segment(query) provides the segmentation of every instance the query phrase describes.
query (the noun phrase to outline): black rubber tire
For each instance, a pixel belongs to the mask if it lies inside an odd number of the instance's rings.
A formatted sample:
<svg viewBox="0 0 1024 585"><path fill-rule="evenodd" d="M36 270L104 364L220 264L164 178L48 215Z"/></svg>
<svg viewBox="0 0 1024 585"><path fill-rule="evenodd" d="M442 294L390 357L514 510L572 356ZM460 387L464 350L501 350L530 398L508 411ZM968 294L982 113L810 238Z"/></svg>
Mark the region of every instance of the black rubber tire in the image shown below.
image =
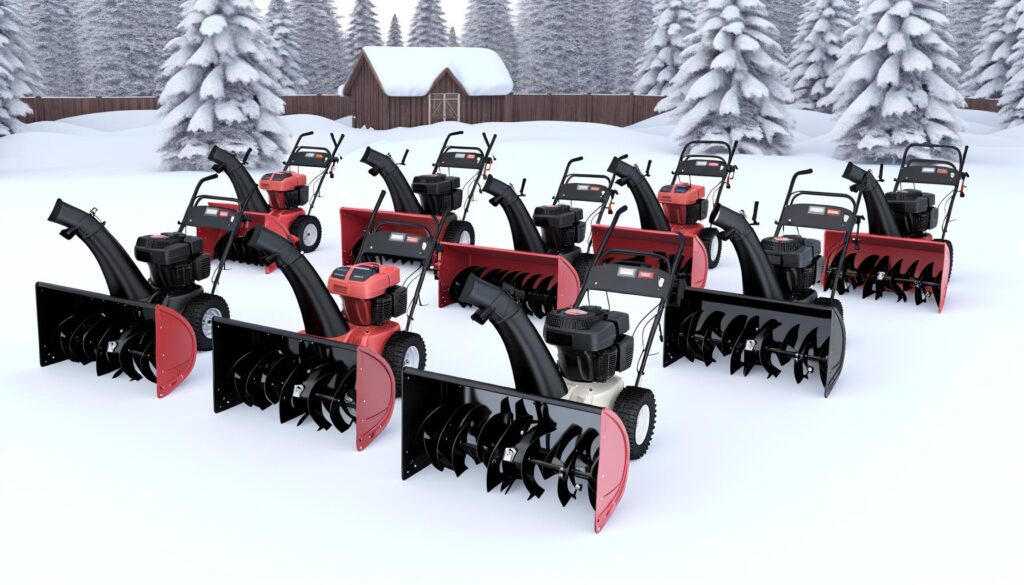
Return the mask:
<svg viewBox="0 0 1024 585"><path fill-rule="evenodd" d="M318 219L314 216L304 215L295 219L289 230L291 234L297 238L296 247L300 252L306 253L315 251L321 243L322 235L322 228ZM316 231L316 240L311 244L307 244L304 240L303 235L308 226L314 227Z"/></svg>
<svg viewBox="0 0 1024 585"><path fill-rule="evenodd" d="M636 460L642 458L648 450L654 434L657 411L655 397L651 390L635 386L627 386L621 392L615 402L613 409L625 426L629 438L630 452L630 460ZM646 434L638 444L636 433L641 411L645 405L649 408L650 417Z"/></svg>
<svg viewBox="0 0 1024 585"><path fill-rule="evenodd" d="M720 230L714 227L709 227L704 229L700 232L699 237L708 254L708 265L709 269L713 269L717 267L720 261L722 250L722 240L720 234Z"/></svg>
<svg viewBox="0 0 1024 585"><path fill-rule="evenodd" d="M230 313L228 304L221 296L201 293L189 301L185 306L182 314L193 328L196 336L197 351L208 351L213 349L213 317L230 318ZM204 321L206 325L204 332Z"/></svg>
<svg viewBox="0 0 1024 585"><path fill-rule="evenodd" d="M841 301L839 299L835 299L828 297L819 297L814 300L813 304L820 306L837 309L841 317L844 317L844 308Z"/></svg>
<svg viewBox="0 0 1024 585"><path fill-rule="evenodd" d="M403 383L402 370L406 367L405 360L408 350L415 347L419 354L419 364L415 366L407 366L422 370L426 364L427 355L424 340L419 334L404 331L400 331L391 336L384 347L383 356L394 371L396 396L399 399L402 395L402 387Z"/></svg>
<svg viewBox="0 0 1024 585"><path fill-rule="evenodd" d="M950 261L949 278L951 278L953 270L954 252L953 245L950 240L937 240L946 244L949 250L950 257Z"/></svg>
<svg viewBox="0 0 1024 585"><path fill-rule="evenodd" d="M589 271L593 266L595 261L595 255L587 253L581 253L573 262L573 266L579 276L582 285L585 285L584 281Z"/></svg>
<svg viewBox="0 0 1024 585"><path fill-rule="evenodd" d="M451 222L446 229L442 241L449 243L459 243L464 233L468 233L470 245L475 245L475 232L471 223L457 220Z"/></svg>

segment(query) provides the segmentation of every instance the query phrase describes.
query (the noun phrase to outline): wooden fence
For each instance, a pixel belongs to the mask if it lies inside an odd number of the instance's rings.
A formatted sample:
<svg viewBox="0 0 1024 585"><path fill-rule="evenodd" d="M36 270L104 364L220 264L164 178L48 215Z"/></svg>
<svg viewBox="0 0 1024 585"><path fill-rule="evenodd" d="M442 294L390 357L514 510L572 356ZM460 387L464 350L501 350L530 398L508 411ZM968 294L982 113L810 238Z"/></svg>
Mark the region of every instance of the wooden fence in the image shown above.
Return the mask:
<svg viewBox="0 0 1024 585"><path fill-rule="evenodd" d="M617 95L520 94L508 96L512 106L505 111L510 112L510 122L546 120L600 123L617 126L628 126L657 115L653 108L663 98L655 96Z"/></svg>
<svg viewBox="0 0 1024 585"><path fill-rule="evenodd" d="M969 98L966 99L967 105L967 109L989 112L999 112L998 100L990 99Z"/></svg>

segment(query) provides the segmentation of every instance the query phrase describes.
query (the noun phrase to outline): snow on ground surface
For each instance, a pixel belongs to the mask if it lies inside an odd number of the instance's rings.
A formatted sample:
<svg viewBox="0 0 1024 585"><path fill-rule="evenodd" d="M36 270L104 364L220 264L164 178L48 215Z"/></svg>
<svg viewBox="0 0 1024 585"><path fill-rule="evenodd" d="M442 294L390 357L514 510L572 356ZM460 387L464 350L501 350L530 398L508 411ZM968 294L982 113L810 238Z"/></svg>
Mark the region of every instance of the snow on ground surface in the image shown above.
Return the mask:
<svg viewBox="0 0 1024 585"><path fill-rule="evenodd" d="M426 95L445 69L449 69L470 96L498 96L510 94L513 89L513 81L501 57L492 49L460 47L365 47L364 51L378 78L386 95L394 97L418 97Z"/></svg>
<svg viewBox="0 0 1024 585"><path fill-rule="evenodd" d="M710 368L683 361L663 370L656 355L643 384L655 390L660 408L655 439L648 456L632 466L626 496L602 535L591 534L591 509L582 501L561 509L553 493L529 503L521 486L508 495L485 492L481 468L460 477L428 470L404 482L399 478L400 409L384 434L364 453L356 453L353 436L279 425L272 413L242 407L214 416L211 401L211 356L202 354L190 379L167 399L157 401L152 385L95 377L89 368L67 363L38 368L32 283L44 281L104 292L102 275L81 241L65 241L46 219L56 197L97 213L129 250L137 235L174 229L200 173L159 173L153 112L123 112L31 125L22 134L0 139L0 185L11 219L3 233L6 270L0 451L4 480L0 482L0 575L6 583L69 581L83 574L102 574L110 581L180 582L181 578L300 582L327 579L450 582L481 575L496 583L520 583L525 575L600 574L604 580L767 583L1020 583L1024 578L1018 555L1024 548L1020 348L1019 204L1024 186L1024 138L1018 130L1000 130L994 115L967 112L971 150L969 197L959 201L951 235L956 247L956 266L945 310L845 296L848 342L844 372L829 400L812 381L796 385L787 371L781 378L731 376L722 362ZM453 124L375 132L308 116L288 117L291 131L345 132L344 158L316 210L326 228L322 247L309 258L325 277L339 262L338 206L371 206L383 183L358 162L365 145L399 156L410 148L406 176L427 172L446 131L464 129L463 143L479 143L480 132L498 132L494 176L516 184L526 176L528 205L542 204L552 195L566 160L584 155L580 170L603 171L612 156L627 153L638 163L653 159L653 183L666 181L677 155L663 118L626 129L571 123ZM795 156L738 158L739 176L724 202L746 210L761 201L761 235L769 233L793 171L814 167L806 188L844 191L843 162L830 158L825 116L800 111ZM504 384L513 380L497 333L471 322L469 309L436 307L436 287L429 280L415 327L427 340L430 370ZM220 288L237 319L289 329L300 328L300 314L283 276L231 265ZM512 242L502 213L479 199L470 212L480 244L507 247ZM721 266L708 277L713 289L740 290L737 257L727 248ZM219 180L209 190L229 195L227 180ZM637 305L612 298L618 309Z"/></svg>

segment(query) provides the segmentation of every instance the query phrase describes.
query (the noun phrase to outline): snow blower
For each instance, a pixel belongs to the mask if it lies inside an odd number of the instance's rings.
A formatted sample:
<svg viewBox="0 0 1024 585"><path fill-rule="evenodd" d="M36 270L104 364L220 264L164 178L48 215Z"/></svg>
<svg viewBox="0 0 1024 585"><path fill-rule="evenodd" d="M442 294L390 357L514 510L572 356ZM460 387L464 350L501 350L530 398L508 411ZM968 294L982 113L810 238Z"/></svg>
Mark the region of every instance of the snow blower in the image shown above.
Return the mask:
<svg viewBox="0 0 1024 585"><path fill-rule="evenodd" d="M307 132L299 136L282 170L263 175L257 185L245 166L252 149L239 161L232 153L215 146L209 156L217 173L226 173L235 191L234 199L206 196L193 200L192 206L210 199L209 207L242 212L243 224L239 235L243 236L256 226L262 226L288 239L301 252L312 252L319 246L322 236L321 223L312 213L327 176L334 178L334 169L339 159L337 153L345 136L336 139L331 133L332 148L302 146L302 140L315 133ZM204 239L204 252L219 256L222 249L228 249L228 259L250 264L263 264L263 256L257 251L246 249L244 237L230 239L227 231L204 227L199 229L197 235ZM301 168L318 169L318 174L310 181L306 175L294 170ZM267 192L267 200L260 193L261 189ZM274 269L272 265L267 267L268 274Z"/></svg>
<svg viewBox="0 0 1024 585"><path fill-rule="evenodd" d="M213 318L229 316L228 304L216 292L224 260L222 256L209 294L196 282L211 276L211 258L203 252L201 239L179 231L138 237L134 251L137 259L148 264L151 276L148 280L93 212L87 213L58 199L49 217L50 221L66 227L59 233L68 240L77 237L85 243L97 261L107 283L107 295L41 283L36 284L37 311L41 365L45 366L65 360L83 364L96 363L97 375L122 374L135 381L145 378L157 385L157 395L162 398L183 382L194 366L197 350L212 349ZM206 221L223 225L237 225L238 213L223 209L225 215L209 216ZM201 180L199 184L217 177L213 175Z"/></svg>
<svg viewBox="0 0 1024 585"><path fill-rule="evenodd" d="M357 260L376 253L407 259L421 264L416 289L409 304L407 288L402 285L398 267L372 262L360 262L334 270L325 287L308 260L283 238L265 228L255 228L248 236L247 244L276 262L290 283L302 313L305 331L295 334L238 322L217 321L214 357L215 381L215 413L242 403L265 409L277 404L282 424L302 415L299 424L310 416L322 431L333 426L342 433L356 421L358 449L364 448L383 430L391 416L396 395L401 396L402 369L425 367L426 349L422 337L409 331L436 244L436 231L415 236L382 230L374 213ZM330 293L340 295L344 309L339 311ZM405 314L408 307L405 331L394 319ZM311 371L321 376L302 381ZM375 208L376 212L385 197L383 192Z"/></svg>
<svg viewBox="0 0 1024 585"><path fill-rule="evenodd" d="M613 193L610 187L592 183L562 183L554 204L536 207L532 217L521 198L511 186L490 176L484 185L483 192L491 195L490 204L502 207L510 225L513 241L513 250L456 244L445 244L438 272L439 284L439 305L443 307L457 301L461 290L470 276L474 275L511 292L529 314L536 317L544 317L553 310L571 307L580 290L580 276L588 265L578 263L584 253L578 245L585 240L587 222L603 214ZM567 200L571 195L577 201L590 201L598 203L599 207L585 219L583 209L557 202ZM584 191L575 191L575 185L583 185Z"/></svg>
<svg viewBox="0 0 1024 585"><path fill-rule="evenodd" d="M914 144L906 148L893 191L886 194L872 174L850 163L844 175L861 194L866 207L869 233L858 233L852 243L845 243L842 233L826 232L824 242L828 269L821 279L824 286L836 285L840 295L863 286L863 298L881 299L887 291L894 293L899 301L908 302L911 291L918 306L934 298L940 313L944 306L953 260L953 247L947 236L956 197L965 197L965 181L969 176L964 170L968 148L929 144ZM911 188L907 185L931 185L951 189L942 201L948 201L943 219L940 238L936 239L928 232L938 226L940 202L936 207L936 195ZM925 149L956 153L956 160L916 158L911 153ZM842 278L831 279L838 272Z"/></svg>
<svg viewBox="0 0 1024 585"><path fill-rule="evenodd" d="M459 477L468 470L470 462L486 467L486 490L498 488L507 493L520 480L531 499L546 492L539 481L555 478L559 501L564 507L584 491L594 509L594 531L601 532L624 494L630 459L630 435L616 411L604 404L591 404L571 400L570 385L581 388L586 382L568 382L519 302L500 288L472 275L460 292L459 302L479 308L472 318L480 324L490 323L500 334L512 366L515 389L419 370L405 370L405 395L402 402L402 478L407 479L430 466L442 471L450 468ZM548 339L558 338L559 349L567 363L597 364L611 370L626 360L630 343L620 314L593 309L551 314L545 328ZM641 407L637 401L630 401L628 417ZM580 378L602 372L578 372ZM603 389L602 383L594 382L591 386ZM628 395L623 389L619 402Z"/></svg>
<svg viewBox="0 0 1024 585"><path fill-rule="evenodd" d="M806 169L794 175L773 237L760 240L746 219L738 213L718 203L711 215L711 221L722 230L723 239L733 244L740 262L743 285L743 294L703 289L687 289L680 303L669 306L666 316L664 363L666 367L682 358L711 365L717 353L729 357L731 374L742 370L745 377L758 365L767 371L769 379L782 374L781 367L792 362L795 380L799 383L817 372L827 398L841 373L845 352L845 331L842 308L834 293L828 298L820 298L812 288L823 272L822 250L820 241L796 235L783 235L783 229L806 229L829 230L843 234L848 244L859 221L856 211L860 202L846 194L794 190L798 177L814 172Z"/></svg>
<svg viewBox="0 0 1024 585"><path fill-rule="evenodd" d="M378 211L377 216L380 221L389 221L394 229L413 235L421 233L423 229L433 231L438 220L443 226L441 241L472 245L476 241L473 227L466 219L470 203L475 197L481 179L489 174L493 161L492 150L498 136L483 134L484 148L450 145L452 137L463 135L461 130L447 135L430 174L415 177L410 185L400 168L408 156L408 149L401 163L396 163L389 155L367 148L360 161L370 167L369 174L383 178L393 205L393 211ZM342 264L351 264L361 245L361 240L369 222L371 210L342 207L340 211L342 239ZM461 178L451 173L468 170L474 172L468 183L469 193L464 195ZM456 213L466 201L461 220Z"/></svg>
<svg viewBox="0 0 1024 585"><path fill-rule="evenodd" d="M730 188L738 168L732 163L738 148L738 142L730 146L727 142L709 141L694 141L685 145L675 168L670 184L661 188L656 196L645 177L650 174L625 161L627 156L615 157L607 170L615 176L617 184L629 187L638 207L641 229L623 228L618 236L621 241L633 235L636 239L630 247L641 247L647 238L639 231L674 231L687 237L685 257L681 265L681 275L690 287L701 288L705 286L708 270L717 266L721 255L721 235L714 225L706 226L702 223L708 216L709 209L719 202L724 189ZM698 147L723 148L727 156L711 154L694 154L693 150ZM709 188L691 183L693 177L718 178L718 183ZM594 230L596 239L602 238L607 228L595 223ZM756 225L757 205L755 203L754 220ZM682 176L689 178L688 182L679 181Z"/></svg>

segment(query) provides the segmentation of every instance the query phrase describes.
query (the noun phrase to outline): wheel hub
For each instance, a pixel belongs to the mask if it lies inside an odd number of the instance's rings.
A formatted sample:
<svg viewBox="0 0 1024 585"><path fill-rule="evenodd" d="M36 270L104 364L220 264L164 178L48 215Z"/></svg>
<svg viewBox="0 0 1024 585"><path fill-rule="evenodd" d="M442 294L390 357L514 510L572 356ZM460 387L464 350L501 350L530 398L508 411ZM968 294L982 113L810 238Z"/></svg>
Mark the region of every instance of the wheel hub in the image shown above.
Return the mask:
<svg viewBox="0 0 1024 585"><path fill-rule="evenodd" d="M303 244L308 247L312 247L317 241L318 231L315 225L309 224L303 229L302 238Z"/></svg>
<svg viewBox="0 0 1024 585"><path fill-rule="evenodd" d="M651 416L651 411L649 405L646 404L642 406L637 415L637 420L634 440L637 445L642 445L647 439L650 428Z"/></svg>
<svg viewBox="0 0 1024 585"><path fill-rule="evenodd" d="M403 365L407 367L420 368L420 352L418 347L413 346L406 349L403 361Z"/></svg>
<svg viewBox="0 0 1024 585"><path fill-rule="evenodd" d="M460 234L458 240L458 244L464 244L468 245L472 244L472 240L470 232L463 230Z"/></svg>
<svg viewBox="0 0 1024 585"><path fill-rule="evenodd" d="M209 308L203 315L201 324L201 328L204 336L208 339L212 339L213 335L213 319L222 316L220 309L216 308Z"/></svg>

